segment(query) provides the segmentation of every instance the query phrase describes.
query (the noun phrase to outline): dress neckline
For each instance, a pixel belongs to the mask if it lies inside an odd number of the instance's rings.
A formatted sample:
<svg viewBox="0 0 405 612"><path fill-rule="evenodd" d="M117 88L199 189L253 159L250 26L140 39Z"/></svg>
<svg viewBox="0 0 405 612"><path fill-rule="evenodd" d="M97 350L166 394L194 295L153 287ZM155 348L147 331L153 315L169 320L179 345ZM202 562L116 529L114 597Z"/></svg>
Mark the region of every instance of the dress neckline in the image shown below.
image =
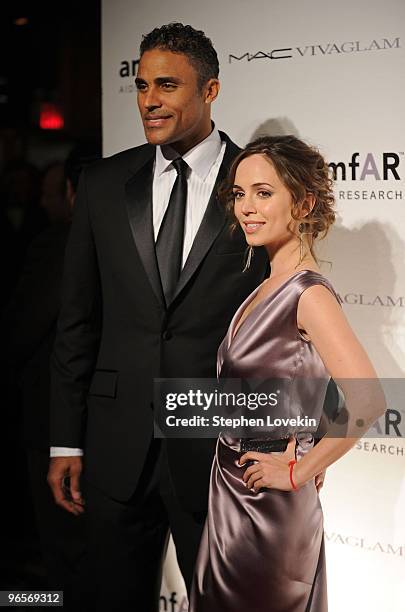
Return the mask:
<svg viewBox="0 0 405 612"><path fill-rule="evenodd" d="M241 305L236 312L230 328L230 340L229 344L231 344L239 332L246 322L256 311L262 304L267 302L271 298L278 294L292 279L305 272L310 272L322 276L320 273L314 270L304 269L294 273L289 277L275 289L268 294L261 300L254 307L239 325L238 325L246 309L257 294L261 286L260 284Z"/></svg>

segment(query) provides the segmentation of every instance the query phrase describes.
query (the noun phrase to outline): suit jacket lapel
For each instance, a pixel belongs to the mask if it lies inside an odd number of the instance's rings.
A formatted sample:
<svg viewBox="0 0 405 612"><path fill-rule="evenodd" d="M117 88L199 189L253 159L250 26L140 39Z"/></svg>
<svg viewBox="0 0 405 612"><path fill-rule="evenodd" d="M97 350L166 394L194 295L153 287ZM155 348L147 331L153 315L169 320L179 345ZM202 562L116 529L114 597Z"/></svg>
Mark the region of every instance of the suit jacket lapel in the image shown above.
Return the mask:
<svg viewBox="0 0 405 612"><path fill-rule="evenodd" d="M140 257L153 290L159 302L165 307L164 297L156 257L152 214L152 190L154 157L152 153L152 157L147 159L144 164L127 182L125 186L127 211L132 234Z"/></svg>
<svg viewBox="0 0 405 612"><path fill-rule="evenodd" d="M226 215L223 206L219 201L217 195L218 190L221 183L226 177L227 173L232 162L240 150L224 133L220 132L221 138L227 142L224 156L207 208L188 257L179 279L173 300L176 298L190 280L202 261L225 224L226 222Z"/></svg>

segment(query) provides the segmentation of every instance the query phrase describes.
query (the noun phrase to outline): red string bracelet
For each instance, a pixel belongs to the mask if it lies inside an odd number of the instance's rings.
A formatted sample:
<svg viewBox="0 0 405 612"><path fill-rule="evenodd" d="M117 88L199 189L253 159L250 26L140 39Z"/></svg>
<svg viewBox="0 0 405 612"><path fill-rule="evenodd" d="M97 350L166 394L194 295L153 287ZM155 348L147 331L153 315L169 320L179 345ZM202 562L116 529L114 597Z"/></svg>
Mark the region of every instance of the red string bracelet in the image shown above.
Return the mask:
<svg viewBox="0 0 405 612"><path fill-rule="evenodd" d="M297 462L297 460L292 460L288 462L288 465L290 469L290 482L293 490L298 490L298 488L295 484L293 478L293 470L294 466Z"/></svg>

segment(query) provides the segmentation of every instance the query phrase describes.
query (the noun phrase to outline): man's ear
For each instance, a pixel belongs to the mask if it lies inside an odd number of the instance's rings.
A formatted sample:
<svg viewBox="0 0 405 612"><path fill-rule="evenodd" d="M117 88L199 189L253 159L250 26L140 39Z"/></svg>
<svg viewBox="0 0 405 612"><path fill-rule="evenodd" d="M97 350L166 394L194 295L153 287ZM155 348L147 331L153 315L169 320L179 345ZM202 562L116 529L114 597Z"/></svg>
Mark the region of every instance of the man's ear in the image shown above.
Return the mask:
<svg viewBox="0 0 405 612"><path fill-rule="evenodd" d="M220 83L218 79L213 78L208 80L204 87L204 99L205 103L210 103L214 102L218 95L220 90Z"/></svg>

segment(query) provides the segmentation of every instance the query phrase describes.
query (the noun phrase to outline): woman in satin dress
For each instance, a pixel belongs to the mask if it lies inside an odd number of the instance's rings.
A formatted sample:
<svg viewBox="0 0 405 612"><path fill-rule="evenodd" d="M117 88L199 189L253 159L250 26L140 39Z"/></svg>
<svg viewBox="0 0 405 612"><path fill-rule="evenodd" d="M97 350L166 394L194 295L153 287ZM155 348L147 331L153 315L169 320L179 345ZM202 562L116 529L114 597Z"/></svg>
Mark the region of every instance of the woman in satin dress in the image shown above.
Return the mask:
<svg viewBox="0 0 405 612"><path fill-rule="evenodd" d="M265 246L271 265L271 275L248 297L235 314L218 352L218 373L220 378L261 379L285 379L292 398L296 381L334 378L345 396L346 436L333 435L333 428L315 445L312 433L295 431L288 434L289 442L285 452L260 452L260 443L255 451L241 452L241 440L222 433L219 437L211 475L208 514L200 546L190 600L190 612L327 612L327 601L322 509L318 495L325 469L348 451L385 409L373 366L349 325L328 280L320 273L314 251L315 239L325 236L334 219L332 184L326 162L317 150L292 136L262 137L247 146L236 159L230 171L229 187L223 191L226 205L244 231L251 255L253 247ZM298 401L302 414L320 419L325 393L325 385L300 385ZM359 394L350 381L364 380L374 382L363 389L364 403L357 405Z"/></svg>

